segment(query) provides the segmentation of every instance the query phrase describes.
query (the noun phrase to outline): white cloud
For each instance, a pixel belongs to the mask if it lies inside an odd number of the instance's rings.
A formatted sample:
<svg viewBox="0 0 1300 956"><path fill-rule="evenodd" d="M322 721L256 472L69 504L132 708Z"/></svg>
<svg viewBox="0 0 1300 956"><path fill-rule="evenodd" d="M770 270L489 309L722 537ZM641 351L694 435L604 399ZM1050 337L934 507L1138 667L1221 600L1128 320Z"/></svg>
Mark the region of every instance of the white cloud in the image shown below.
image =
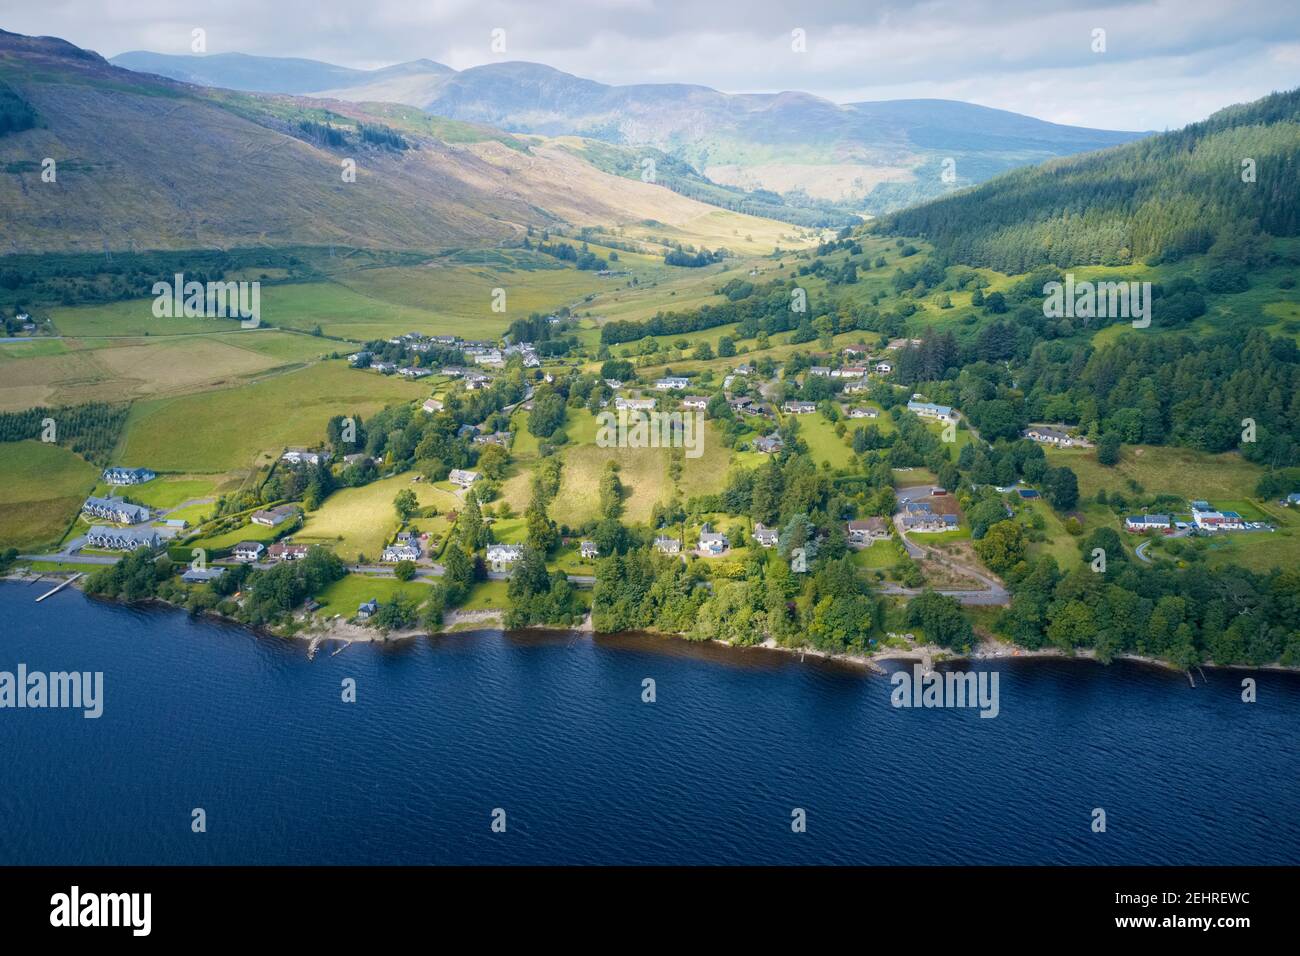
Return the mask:
<svg viewBox="0 0 1300 956"><path fill-rule="evenodd" d="M780 0L443 0L437 2L308 0L209 0L203 3L166 0L55 0L6 12L6 30L57 35L110 56L133 48L188 54L191 29L200 25L208 32L208 51L308 57L365 69L424 56L460 69L502 59L528 59L606 83L673 82L703 84L731 92L805 90L839 101L909 97L958 98L1063 122L1108 128L1155 129L1183 125L1227 104L1300 84L1300 11L1272 0L1119 0L1079 3L1062 0L839 0L801 5ZM508 48L503 58L490 50L491 29L505 28ZM797 26L807 32L808 52L791 52L790 31ZM1093 28L1106 30L1106 53L1091 51Z"/></svg>

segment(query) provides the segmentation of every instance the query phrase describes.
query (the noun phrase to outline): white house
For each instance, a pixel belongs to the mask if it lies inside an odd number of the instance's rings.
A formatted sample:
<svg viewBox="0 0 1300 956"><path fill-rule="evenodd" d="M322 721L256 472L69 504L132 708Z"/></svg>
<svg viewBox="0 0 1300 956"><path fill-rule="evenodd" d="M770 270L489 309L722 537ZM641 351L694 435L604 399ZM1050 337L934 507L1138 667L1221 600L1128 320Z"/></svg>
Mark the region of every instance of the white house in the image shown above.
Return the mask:
<svg viewBox="0 0 1300 956"><path fill-rule="evenodd" d="M449 479L452 483L464 488L468 488L480 477L478 473L470 470L452 469L449 474Z"/></svg>
<svg viewBox="0 0 1300 956"><path fill-rule="evenodd" d="M769 548L773 547L778 543L779 535L777 529L767 527L760 522L755 522L754 526L753 535L756 542L763 548Z"/></svg>
<svg viewBox="0 0 1300 956"><path fill-rule="evenodd" d="M812 402L802 401L787 401L782 406L782 411L791 414L808 414L816 411L816 404Z"/></svg>
<svg viewBox="0 0 1300 956"><path fill-rule="evenodd" d="M655 409L655 399L651 398L627 398L619 396L615 398L615 408L621 409L649 411Z"/></svg>
<svg viewBox="0 0 1300 956"><path fill-rule="evenodd" d="M1143 514L1125 517L1125 529L1131 532L1144 532L1148 530L1168 530L1171 526L1171 519L1169 515L1158 514L1152 515Z"/></svg>
<svg viewBox="0 0 1300 956"><path fill-rule="evenodd" d="M873 364L873 370L876 374L885 375L891 374L893 370L893 364L888 361L879 361Z"/></svg>
<svg viewBox="0 0 1300 956"><path fill-rule="evenodd" d="M654 541L654 547L663 554L672 555L680 554L681 548L681 541L676 538L661 535L656 537Z"/></svg>
<svg viewBox="0 0 1300 956"><path fill-rule="evenodd" d="M252 523L267 527L276 527L297 515L298 509L295 505L286 504L267 510L260 510L254 513L251 519Z"/></svg>
<svg viewBox="0 0 1300 956"><path fill-rule="evenodd" d="M427 413L432 414L443 411L444 404L441 400L434 398L428 398L422 404L422 409Z"/></svg>
<svg viewBox="0 0 1300 956"><path fill-rule="evenodd" d="M385 562L416 561L421 557L421 551L418 541L409 537L405 542L399 542L385 548L382 553L381 560Z"/></svg>
<svg viewBox="0 0 1300 956"><path fill-rule="evenodd" d="M317 465L321 460L321 455L316 452L305 449L297 448L292 448L285 451L281 456L281 460L293 464L304 464Z"/></svg>
<svg viewBox="0 0 1300 956"><path fill-rule="evenodd" d="M726 536L719 532L713 532L707 523L700 533L698 544L698 551L711 555L719 555L725 552L729 546L729 542Z"/></svg>
<svg viewBox="0 0 1300 956"><path fill-rule="evenodd" d="M309 549L309 545L284 542L278 542L271 545L267 550L267 555L271 560L282 561L288 561L299 560L307 556Z"/></svg>
<svg viewBox="0 0 1300 956"><path fill-rule="evenodd" d="M234 556L237 560L248 562L255 561L260 558L265 550L264 545L259 542L249 541L244 541L235 545L232 552Z"/></svg>
<svg viewBox="0 0 1300 956"><path fill-rule="evenodd" d="M145 468L130 468L112 467L104 470L102 478L105 483L116 485L133 485L147 482L156 477L155 471Z"/></svg>
<svg viewBox="0 0 1300 956"><path fill-rule="evenodd" d="M688 387L690 381L686 378L670 376L656 380L653 386L658 390L664 391L671 390L683 390Z"/></svg>
<svg viewBox="0 0 1300 956"><path fill-rule="evenodd" d="M1067 447L1076 444L1076 440L1065 432L1052 427L1035 425L1027 429L1024 433L1025 437L1037 442L1056 446Z"/></svg>
<svg viewBox="0 0 1300 956"><path fill-rule="evenodd" d="M583 540L580 544L580 554L583 559L593 559L599 556L599 549L595 542L590 540Z"/></svg>
<svg viewBox="0 0 1300 956"><path fill-rule="evenodd" d="M709 399L704 396L688 396L683 399L681 404L683 409L694 410L706 410Z"/></svg>
<svg viewBox="0 0 1300 956"><path fill-rule="evenodd" d="M833 374L831 368L826 366L811 366L808 371L810 375L821 377L829 377Z"/></svg>
<svg viewBox="0 0 1300 956"><path fill-rule="evenodd" d="M522 545L492 544L487 547L486 560L491 570L498 572L509 570L521 557L523 549Z"/></svg>
<svg viewBox="0 0 1300 956"><path fill-rule="evenodd" d="M845 394L855 394L865 392L870 389L870 384L869 380L864 378L846 382L843 390Z"/></svg>

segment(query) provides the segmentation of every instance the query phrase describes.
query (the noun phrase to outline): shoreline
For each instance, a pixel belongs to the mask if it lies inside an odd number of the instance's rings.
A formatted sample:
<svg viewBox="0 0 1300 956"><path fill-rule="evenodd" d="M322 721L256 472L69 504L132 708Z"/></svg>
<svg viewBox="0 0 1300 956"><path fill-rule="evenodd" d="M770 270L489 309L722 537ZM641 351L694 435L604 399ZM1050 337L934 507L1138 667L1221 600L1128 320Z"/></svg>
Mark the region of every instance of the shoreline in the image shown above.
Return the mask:
<svg viewBox="0 0 1300 956"><path fill-rule="evenodd" d="M880 665L892 661L913 661L927 664L1017 660L1054 660L1099 662L1093 649L1082 649L1071 655L1057 648L1030 649L984 637L968 654L935 645L918 645L912 648L888 648L868 654L826 651L810 647L787 647L770 638L754 645L741 645L713 638L696 642L681 634L657 631L641 631L655 637L692 644L708 644L737 651L753 648L863 667L877 674L889 673ZM255 627L210 609L199 612L201 616L242 628L256 635L307 642L311 657L323 641L340 641L343 648L351 644L383 644L487 629L504 631L504 609L450 610L444 614L444 628L434 633L423 627L384 632L338 618L330 618L288 633ZM1261 665L1202 663L1193 666L1199 669L1254 671L1300 674L1300 667L1274 663ZM1172 673L1190 674L1191 669L1183 669L1170 662L1141 654L1116 654L1111 660L1146 665ZM590 611L580 626L533 625L523 630L572 632L596 638ZM0 576L0 580L26 584L63 577L64 572L48 572L26 576L11 571ZM188 613L186 607L155 597L135 604L153 604ZM110 603L127 606L131 603L109 598L99 598ZM85 595L81 578L70 585Z"/></svg>

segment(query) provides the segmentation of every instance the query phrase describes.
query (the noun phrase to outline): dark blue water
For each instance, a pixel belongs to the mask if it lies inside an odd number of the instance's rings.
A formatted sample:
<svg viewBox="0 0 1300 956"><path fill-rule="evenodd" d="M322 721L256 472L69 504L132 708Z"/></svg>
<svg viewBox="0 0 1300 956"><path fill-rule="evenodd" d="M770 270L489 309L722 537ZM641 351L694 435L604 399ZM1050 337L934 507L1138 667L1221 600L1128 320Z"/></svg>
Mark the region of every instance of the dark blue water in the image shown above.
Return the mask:
<svg viewBox="0 0 1300 956"><path fill-rule="evenodd" d="M462 634L385 647L355 646L308 662L306 647L164 609L134 609L95 602L70 589L36 606L37 587L0 582L0 669L105 671L105 711L97 721L70 711L0 710L0 863L763 863L1294 863L1300 860L1300 678L1259 673L1259 703L1241 703L1238 672L1208 671L1209 685L1190 688L1185 677L1130 665L1028 661L999 663L1001 715L981 720L976 711L892 709L888 678L770 652L703 648L664 638ZM1092 808L1106 809L1107 833L1090 832ZM190 832L194 807L207 811L208 833ZM657 680L657 703L640 701L645 676ZM490 832L492 809L506 809L506 833ZM358 702L340 700L345 676L357 680ZM794 807L807 810L807 833L789 828Z"/></svg>

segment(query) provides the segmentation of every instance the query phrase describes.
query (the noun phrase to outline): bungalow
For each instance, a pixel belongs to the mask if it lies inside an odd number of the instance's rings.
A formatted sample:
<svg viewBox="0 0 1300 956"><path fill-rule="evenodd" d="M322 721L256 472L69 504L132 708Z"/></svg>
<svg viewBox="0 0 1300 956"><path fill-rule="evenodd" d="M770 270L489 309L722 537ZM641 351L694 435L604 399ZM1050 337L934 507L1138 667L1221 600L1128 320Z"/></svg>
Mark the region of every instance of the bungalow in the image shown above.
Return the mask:
<svg viewBox="0 0 1300 956"><path fill-rule="evenodd" d="M451 378L457 378L465 376L467 374L467 370L462 367L450 366L441 369L441 375Z"/></svg>
<svg viewBox="0 0 1300 956"><path fill-rule="evenodd" d="M511 437L511 432L506 431L504 432L496 432L486 435L477 435L473 438L473 442L477 444L492 444L507 448Z"/></svg>
<svg viewBox="0 0 1300 956"><path fill-rule="evenodd" d="M378 611L379 606L377 601L373 598L360 604L355 617L359 620L366 620Z"/></svg>
<svg viewBox="0 0 1300 956"><path fill-rule="evenodd" d="M265 552L265 547L260 542L250 541L244 541L235 545L233 549L233 554L236 559L241 561L248 562L256 561Z"/></svg>
<svg viewBox="0 0 1300 956"><path fill-rule="evenodd" d="M688 396L681 401L682 408L692 410L706 410L709 401L708 397L702 396Z"/></svg>
<svg viewBox="0 0 1300 956"><path fill-rule="evenodd" d="M392 563L403 561L417 561L421 556L421 550L417 540L410 538L403 542L398 542L385 548L382 553L381 560L385 562Z"/></svg>
<svg viewBox="0 0 1300 956"><path fill-rule="evenodd" d="M148 482L156 477L156 473L146 468L130 468L112 467L104 470L101 477L106 484L119 485L133 485Z"/></svg>
<svg viewBox="0 0 1300 956"><path fill-rule="evenodd" d="M348 356L348 360L351 365L355 367L367 364L372 357L372 353L368 351L362 350Z"/></svg>
<svg viewBox="0 0 1300 956"><path fill-rule="evenodd" d="M687 378L671 376L655 380L654 387L658 390L664 391L671 390L682 390L689 386L689 381Z"/></svg>
<svg viewBox="0 0 1300 956"><path fill-rule="evenodd" d="M743 364L735 367L733 374L743 376L748 376L754 373L754 367L748 364Z"/></svg>
<svg viewBox="0 0 1300 956"><path fill-rule="evenodd" d="M884 518L877 516L861 519L852 520L847 523L847 531L849 540L854 543L868 544L875 541L888 539L889 535L888 525Z"/></svg>
<svg viewBox="0 0 1300 956"><path fill-rule="evenodd" d="M500 572L508 570L522 557L523 545L495 544L490 544L487 549L486 560L492 571Z"/></svg>
<svg viewBox="0 0 1300 956"><path fill-rule="evenodd" d="M856 394L868 391L870 387L869 379L863 378L846 382L843 390L845 394Z"/></svg>
<svg viewBox="0 0 1300 956"><path fill-rule="evenodd" d="M854 407L849 409L848 416L851 419L873 419L879 417L879 410L871 407Z"/></svg>
<svg viewBox="0 0 1300 956"><path fill-rule="evenodd" d="M821 377L829 377L833 374L831 368L826 366L811 366L808 371L810 375Z"/></svg>
<svg viewBox="0 0 1300 956"><path fill-rule="evenodd" d="M619 396L615 398L615 408L621 409L649 411L655 408L656 400L652 398L627 398Z"/></svg>
<svg viewBox="0 0 1300 956"><path fill-rule="evenodd" d="M159 536L156 530L148 527L136 527L120 528L102 525L91 527L86 536L86 545L96 549L131 551L141 547L157 548L159 542Z"/></svg>
<svg viewBox="0 0 1300 956"><path fill-rule="evenodd" d="M580 554L583 559L593 559L599 556L599 549L595 542L590 540L583 540L580 544Z"/></svg>
<svg viewBox="0 0 1300 956"><path fill-rule="evenodd" d="M873 370L876 374L883 375L891 374L893 370L893 364L888 361L879 361L873 364Z"/></svg>
<svg viewBox="0 0 1300 956"><path fill-rule="evenodd" d="M501 365L505 363L501 352L496 349L490 349L479 352L475 352L472 356L477 365Z"/></svg>
<svg viewBox="0 0 1300 956"><path fill-rule="evenodd" d="M465 375L465 388L468 390L478 390L487 388L491 382L491 377L481 373L474 373L472 372Z"/></svg>
<svg viewBox="0 0 1300 956"><path fill-rule="evenodd" d="M657 536L654 540L654 548L665 555L676 555L680 553L681 549L681 542L679 539L667 536Z"/></svg>
<svg viewBox="0 0 1300 956"><path fill-rule="evenodd" d="M1064 431L1047 426L1032 426L1024 432L1024 436L1036 442L1057 446L1066 447L1076 444L1076 440Z"/></svg>
<svg viewBox="0 0 1300 956"><path fill-rule="evenodd" d="M454 484L463 488L468 488L480 477L478 473L470 470L452 469L449 474L449 480Z"/></svg>
<svg viewBox="0 0 1300 956"><path fill-rule="evenodd" d="M845 346L842 350L842 354L847 357L866 356L870 355L870 349L864 344Z"/></svg>
<svg viewBox="0 0 1300 956"><path fill-rule="evenodd" d="M297 448L292 448L285 451L281 456L281 460L293 464L304 464L317 465L321 460L321 455L316 452L305 449Z"/></svg>
<svg viewBox="0 0 1300 956"><path fill-rule="evenodd" d="M189 584L207 583L219 579L225 572L225 567L209 567L203 568L191 567L186 569L181 576L182 581Z"/></svg>
<svg viewBox="0 0 1300 956"><path fill-rule="evenodd" d="M251 519L252 523L268 527L276 527L288 520L297 516L298 508L290 503L267 510L260 510L254 513Z"/></svg>
<svg viewBox="0 0 1300 956"><path fill-rule="evenodd" d="M125 524L137 524L149 520L151 513L147 507L128 503L120 499L95 497L86 498L82 509L83 513L90 517L100 518Z"/></svg>
<svg viewBox="0 0 1300 956"><path fill-rule="evenodd" d="M754 526L753 535L756 542L763 548L769 548L773 547L778 543L779 533L777 529L767 527L760 522L755 522Z"/></svg>
<svg viewBox="0 0 1300 956"><path fill-rule="evenodd" d="M755 450L765 454L773 454L780 451L784 444L782 438L777 434L773 434L756 439L752 443Z"/></svg>
<svg viewBox="0 0 1300 956"><path fill-rule="evenodd" d="M911 532L920 533L929 533L955 530L959 524L957 517L953 515L940 515L929 513L905 515L901 520L904 529Z"/></svg>
<svg viewBox="0 0 1300 956"><path fill-rule="evenodd" d="M370 369L379 373L387 375L396 372L398 368L397 364L393 362L383 361L381 362L371 362Z"/></svg>
<svg viewBox="0 0 1300 956"><path fill-rule="evenodd" d="M604 384L612 390L617 391L623 387L623 383L621 380L610 378L604 379Z"/></svg>
<svg viewBox="0 0 1300 956"><path fill-rule="evenodd" d="M720 555L726 551L729 546L729 541L723 533L713 532L707 523L700 533L697 549L701 552L712 555Z"/></svg>
<svg viewBox="0 0 1300 956"><path fill-rule="evenodd" d="M417 379L429 376L433 373L430 369L411 366L398 369L398 374L409 379Z"/></svg>
<svg viewBox="0 0 1300 956"><path fill-rule="evenodd" d="M1128 516L1125 520L1125 527L1128 532L1144 532L1148 530L1168 530L1171 526L1171 519L1169 515L1158 514L1150 515L1145 514Z"/></svg>
<svg viewBox="0 0 1300 956"><path fill-rule="evenodd" d="M782 411L791 414L808 414L816 411L816 403L805 401L788 401L782 404Z"/></svg>
<svg viewBox="0 0 1300 956"><path fill-rule="evenodd" d="M271 545L267 550L268 557L274 561L286 561L299 560L306 557L310 546L303 544L297 544L286 542L278 542Z"/></svg>
<svg viewBox="0 0 1300 956"><path fill-rule="evenodd" d="M850 378L859 379L867 375L868 369L863 366L854 365L852 366L844 366L833 371L831 376L841 378Z"/></svg>
<svg viewBox="0 0 1300 956"><path fill-rule="evenodd" d="M955 416L951 407L928 402L920 402L911 399L907 404L908 410L922 417L931 418L939 420L955 420Z"/></svg>

